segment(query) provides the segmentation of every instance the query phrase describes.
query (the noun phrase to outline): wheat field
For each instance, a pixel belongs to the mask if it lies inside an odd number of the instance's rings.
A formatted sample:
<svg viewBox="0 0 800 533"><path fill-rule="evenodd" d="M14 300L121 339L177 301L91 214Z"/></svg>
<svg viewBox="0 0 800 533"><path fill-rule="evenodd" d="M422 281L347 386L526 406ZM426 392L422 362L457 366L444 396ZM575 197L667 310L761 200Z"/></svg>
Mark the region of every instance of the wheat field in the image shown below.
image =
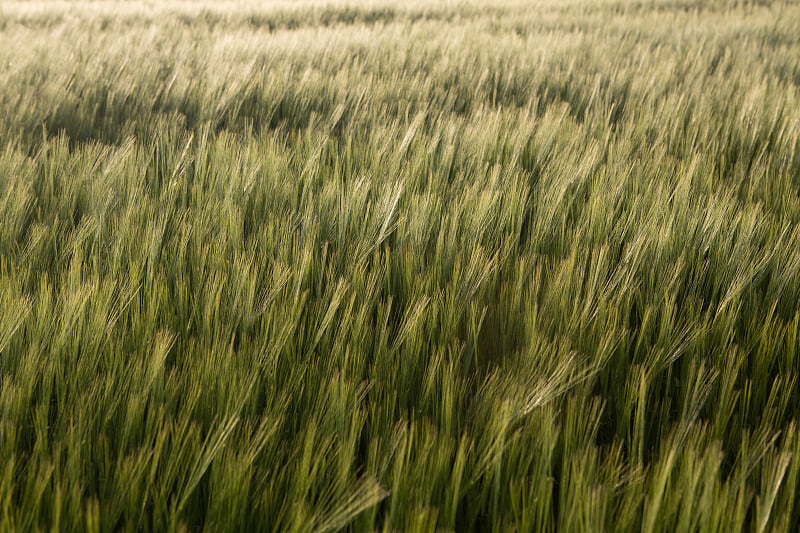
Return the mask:
<svg viewBox="0 0 800 533"><path fill-rule="evenodd" d="M282 0L267 2L0 1L0 531L725 531L798 531L800 521L800 5L791 1L645 0L364 1Z"/></svg>

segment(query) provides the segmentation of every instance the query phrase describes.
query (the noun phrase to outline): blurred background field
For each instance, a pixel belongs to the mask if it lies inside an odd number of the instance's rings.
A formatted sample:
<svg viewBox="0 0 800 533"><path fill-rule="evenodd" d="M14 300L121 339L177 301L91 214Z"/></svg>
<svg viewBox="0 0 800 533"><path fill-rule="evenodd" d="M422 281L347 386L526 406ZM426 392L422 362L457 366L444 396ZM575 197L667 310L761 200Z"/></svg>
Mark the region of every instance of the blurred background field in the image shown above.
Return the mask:
<svg viewBox="0 0 800 533"><path fill-rule="evenodd" d="M784 531L800 529L800 227L800 5L794 2L651 0L452 2L169 2L0 2L0 530L422 531Z"/></svg>

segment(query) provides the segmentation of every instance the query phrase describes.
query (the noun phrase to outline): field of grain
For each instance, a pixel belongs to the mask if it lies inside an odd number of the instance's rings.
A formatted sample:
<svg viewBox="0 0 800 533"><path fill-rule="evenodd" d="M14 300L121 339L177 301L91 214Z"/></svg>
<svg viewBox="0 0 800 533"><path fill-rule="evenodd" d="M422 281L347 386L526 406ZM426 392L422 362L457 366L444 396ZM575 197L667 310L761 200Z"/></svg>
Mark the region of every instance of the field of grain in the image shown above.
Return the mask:
<svg viewBox="0 0 800 533"><path fill-rule="evenodd" d="M800 15L800 4L788 1L615 0L385 1L166 2L0 1L0 531L149 531L787 531L800 529Z"/></svg>

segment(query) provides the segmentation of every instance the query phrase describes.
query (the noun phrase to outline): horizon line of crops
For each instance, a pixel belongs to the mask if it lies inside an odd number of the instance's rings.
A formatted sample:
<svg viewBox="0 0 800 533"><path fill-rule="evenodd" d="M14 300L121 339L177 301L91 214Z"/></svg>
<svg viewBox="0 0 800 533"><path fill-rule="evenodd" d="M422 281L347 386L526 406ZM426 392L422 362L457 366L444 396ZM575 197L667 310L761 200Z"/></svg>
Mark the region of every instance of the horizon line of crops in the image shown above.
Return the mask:
<svg viewBox="0 0 800 533"><path fill-rule="evenodd" d="M210 25L206 9L151 18L143 11L126 12L131 26L84 5L69 15L44 9L37 19L0 15L0 229L0 530L460 530L779 531L799 528L800 434L797 427L800 336L800 40L798 7L787 3L715 3L713 9L680 1L645 3L608 2L585 12L581 3L477 7L469 5L399 11L341 6L261 13L265 19L306 21L295 25L250 24L248 9Z"/></svg>

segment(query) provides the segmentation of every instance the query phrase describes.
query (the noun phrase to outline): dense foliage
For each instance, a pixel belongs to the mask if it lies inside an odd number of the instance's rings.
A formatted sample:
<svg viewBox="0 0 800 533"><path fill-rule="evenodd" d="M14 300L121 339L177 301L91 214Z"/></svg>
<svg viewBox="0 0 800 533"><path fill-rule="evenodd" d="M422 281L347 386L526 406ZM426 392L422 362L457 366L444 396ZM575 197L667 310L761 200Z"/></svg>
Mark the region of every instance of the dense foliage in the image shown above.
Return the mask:
<svg viewBox="0 0 800 533"><path fill-rule="evenodd" d="M671 0L405 4L209 4L173 1L165 5L111 2L0 3L0 530L347 530L778 531L800 529L800 62L800 7L796 3Z"/></svg>

